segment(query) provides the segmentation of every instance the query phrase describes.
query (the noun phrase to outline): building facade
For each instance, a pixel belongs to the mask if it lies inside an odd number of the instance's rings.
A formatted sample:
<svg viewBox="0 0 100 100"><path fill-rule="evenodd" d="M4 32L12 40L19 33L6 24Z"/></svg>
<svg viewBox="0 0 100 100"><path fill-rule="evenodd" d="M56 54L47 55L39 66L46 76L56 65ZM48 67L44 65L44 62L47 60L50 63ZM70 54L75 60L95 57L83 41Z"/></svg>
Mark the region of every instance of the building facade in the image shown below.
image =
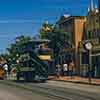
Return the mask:
<svg viewBox="0 0 100 100"><path fill-rule="evenodd" d="M61 18L58 22L60 30L61 29L62 29L70 34L70 39L73 44L75 47L76 48L78 48L78 45L81 40L82 40L84 31L85 31L85 27L84 26L86 21L86 17L84 16L70 16L66 18L65 17L63 21L61 16Z"/></svg>
<svg viewBox="0 0 100 100"><path fill-rule="evenodd" d="M95 6L94 2L93 4L93 0L91 0L90 4L88 8L87 16L62 16L58 22L59 26L59 28L64 30L65 31L69 33L71 38L70 37L71 42L74 46L74 47L70 49L66 49L65 52L70 52L74 55L73 58L73 59L75 63L75 68L78 73L79 74L83 76L87 76L89 71L89 65L90 61L89 56L91 59L91 66L90 70L92 74L92 76L96 77L100 77L100 23L99 10L97 6ZM89 52L85 49L84 44L88 42L89 42L93 45L90 55Z"/></svg>
<svg viewBox="0 0 100 100"><path fill-rule="evenodd" d="M88 9L88 11L86 23L86 30L85 34L84 38L85 36L84 40L81 41L79 50L80 58L80 74L84 76L87 76L89 73L90 70L92 76L95 77L100 77L100 22L99 18L100 18L99 14L99 10L96 6L95 8L93 1L91 0L91 3ZM85 47L84 47L87 42L91 43L92 44L92 48L90 54L89 51L86 50Z"/></svg>
<svg viewBox="0 0 100 100"><path fill-rule="evenodd" d="M84 39L90 39L99 37L99 11L97 6L94 6L94 4L92 0L91 1L91 3L89 7L88 6L88 11L86 25L86 38Z"/></svg>
<svg viewBox="0 0 100 100"><path fill-rule="evenodd" d="M86 18L85 16L71 16L65 17L67 16L62 16L58 22L60 30L61 29L62 29L70 34L70 41L72 44L73 45L71 49L67 48L69 49L66 49L64 53L67 52L67 53L71 53L73 56L73 60L75 64L75 69L78 73L79 69L79 66L78 53L79 44L83 37L83 34L85 30L85 26Z"/></svg>

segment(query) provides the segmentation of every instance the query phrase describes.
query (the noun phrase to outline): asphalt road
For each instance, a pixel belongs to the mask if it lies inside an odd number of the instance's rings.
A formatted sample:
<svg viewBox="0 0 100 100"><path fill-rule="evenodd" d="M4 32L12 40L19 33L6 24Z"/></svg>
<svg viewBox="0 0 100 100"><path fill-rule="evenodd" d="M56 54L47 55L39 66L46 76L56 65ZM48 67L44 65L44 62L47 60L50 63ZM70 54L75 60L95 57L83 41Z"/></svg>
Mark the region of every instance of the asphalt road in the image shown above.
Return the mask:
<svg viewBox="0 0 100 100"><path fill-rule="evenodd" d="M17 88L12 86L4 85L0 84L0 100L54 100L52 98L46 97L39 94L34 93L30 91L27 91L23 89Z"/></svg>
<svg viewBox="0 0 100 100"><path fill-rule="evenodd" d="M87 85L81 84L69 83L54 81L48 81L50 82L37 84L29 83L27 84L38 89L40 88L42 90L44 91L42 92L47 91L48 93L49 94L58 96L58 98L63 97L64 99L65 100L100 100L100 86L98 86Z"/></svg>
<svg viewBox="0 0 100 100"><path fill-rule="evenodd" d="M100 86L96 86L80 84L70 83L54 81L49 81L46 83L30 83L22 82L18 83L10 81L5 81L7 82L12 86L0 85L1 90L0 88L0 100L100 100ZM20 86L25 88L26 89L21 89ZM19 87L20 88L15 88L15 86Z"/></svg>

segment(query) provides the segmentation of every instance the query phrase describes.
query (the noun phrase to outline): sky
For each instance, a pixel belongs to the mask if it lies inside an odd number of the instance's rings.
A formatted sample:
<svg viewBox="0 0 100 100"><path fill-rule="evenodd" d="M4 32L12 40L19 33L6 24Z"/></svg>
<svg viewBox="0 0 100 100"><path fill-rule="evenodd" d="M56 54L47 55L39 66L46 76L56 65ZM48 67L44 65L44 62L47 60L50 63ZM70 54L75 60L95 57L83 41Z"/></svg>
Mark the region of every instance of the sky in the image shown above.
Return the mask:
<svg viewBox="0 0 100 100"><path fill-rule="evenodd" d="M50 22L48 23L55 23L63 14L78 15L86 15L87 13L87 9L89 5L90 1L91 0L0 0L0 53L2 53L6 52L6 48L15 40L15 37L22 35L26 35L33 36L39 33L39 29L40 29L43 22L47 20ZM95 3L97 3L97 0L94 0Z"/></svg>

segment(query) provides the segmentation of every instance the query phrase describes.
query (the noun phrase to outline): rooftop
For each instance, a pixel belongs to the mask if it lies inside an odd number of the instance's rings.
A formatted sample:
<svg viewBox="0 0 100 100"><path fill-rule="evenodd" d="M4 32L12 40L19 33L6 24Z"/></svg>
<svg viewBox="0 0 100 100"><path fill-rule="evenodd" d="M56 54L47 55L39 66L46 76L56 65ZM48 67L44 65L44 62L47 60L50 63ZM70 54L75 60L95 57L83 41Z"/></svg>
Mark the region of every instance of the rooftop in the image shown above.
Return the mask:
<svg viewBox="0 0 100 100"><path fill-rule="evenodd" d="M83 19L87 17L85 16L70 16L66 17L62 16L61 17L58 21L57 23L60 24L72 19Z"/></svg>

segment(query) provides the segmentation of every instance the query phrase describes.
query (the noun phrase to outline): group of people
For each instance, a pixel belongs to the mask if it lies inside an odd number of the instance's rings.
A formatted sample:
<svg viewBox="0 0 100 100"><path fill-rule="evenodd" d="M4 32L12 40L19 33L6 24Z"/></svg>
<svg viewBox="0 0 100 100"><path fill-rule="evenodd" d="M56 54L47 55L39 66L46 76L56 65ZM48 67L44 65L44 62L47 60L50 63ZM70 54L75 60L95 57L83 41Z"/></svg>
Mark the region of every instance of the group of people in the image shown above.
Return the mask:
<svg viewBox="0 0 100 100"><path fill-rule="evenodd" d="M56 65L56 73L58 77L61 76L68 76L66 75L70 76L73 75L74 67L74 63L72 62L68 63L65 63L61 65L59 64Z"/></svg>

